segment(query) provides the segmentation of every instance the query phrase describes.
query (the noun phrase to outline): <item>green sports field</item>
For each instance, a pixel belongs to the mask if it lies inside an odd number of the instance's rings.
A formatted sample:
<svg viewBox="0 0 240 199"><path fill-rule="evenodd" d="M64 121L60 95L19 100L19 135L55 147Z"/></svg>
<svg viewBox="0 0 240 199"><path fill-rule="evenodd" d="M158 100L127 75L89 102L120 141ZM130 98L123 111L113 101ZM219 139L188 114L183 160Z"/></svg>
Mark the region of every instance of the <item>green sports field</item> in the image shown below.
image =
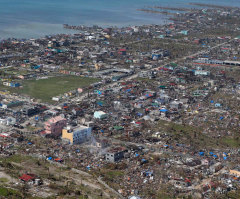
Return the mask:
<svg viewBox="0 0 240 199"><path fill-rule="evenodd" d="M12 88L5 86L0 85L1 90L8 90L11 92L27 95L33 98L38 99L39 99L44 102L51 102L52 97L60 95L77 88L82 88L88 86L93 83L99 81L99 79L85 77L69 76L62 76L60 77L52 77L47 79L33 80L25 80L20 84L24 87L22 88Z"/></svg>

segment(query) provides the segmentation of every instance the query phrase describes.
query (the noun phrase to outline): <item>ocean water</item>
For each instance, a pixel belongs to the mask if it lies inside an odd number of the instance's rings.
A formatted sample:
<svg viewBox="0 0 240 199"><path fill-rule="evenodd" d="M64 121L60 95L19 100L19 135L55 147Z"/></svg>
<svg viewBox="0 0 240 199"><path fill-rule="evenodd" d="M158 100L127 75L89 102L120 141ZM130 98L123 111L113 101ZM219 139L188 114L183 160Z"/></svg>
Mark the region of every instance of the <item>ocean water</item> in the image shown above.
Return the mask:
<svg viewBox="0 0 240 199"><path fill-rule="evenodd" d="M64 30L62 25L66 23L72 25L97 25L106 27L109 26L123 26L149 24L162 24L167 20L165 15L146 13L137 11L137 9L145 8L148 6L156 6L183 7L191 7L188 3L193 2L204 3L221 5L234 6L240 7L240 0L0 0L0 39L13 38L35 38L47 35L61 33L71 33L76 32L71 30Z"/></svg>

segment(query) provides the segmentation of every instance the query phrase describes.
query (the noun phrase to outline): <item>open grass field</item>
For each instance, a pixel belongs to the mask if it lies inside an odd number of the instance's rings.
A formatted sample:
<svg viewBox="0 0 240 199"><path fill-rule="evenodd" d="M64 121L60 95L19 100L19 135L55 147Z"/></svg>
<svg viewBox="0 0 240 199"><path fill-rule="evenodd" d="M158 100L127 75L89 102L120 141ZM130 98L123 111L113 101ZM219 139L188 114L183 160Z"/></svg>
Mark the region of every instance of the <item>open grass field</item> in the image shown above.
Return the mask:
<svg viewBox="0 0 240 199"><path fill-rule="evenodd" d="M171 139L180 143L188 144L194 146L196 150L198 150L204 148L225 148L229 147L236 148L240 146L239 144L239 140L229 137L225 137L221 139L215 139L201 132L201 128L194 127L188 125L176 124L172 122L168 122L163 120L159 120L158 126L154 127L156 128L157 127L156 131L161 128L162 132L167 132L170 136L171 134Z"/></svg>
<svg viewBox="0 0 240 199"><path fill-rule="evenodd" d="M44 102L51 102L52 97L62 94L80 87L80 88L88 86L93 83L99 81L99 79L85 77L69 76L62 76L60 77L52 77L47 79L33 80L26 80L22 82L22 84L23 88L12 88L5 86L1 85L0 90L8 90L15 93L24 94L36 99L39 99Z"/></svg>

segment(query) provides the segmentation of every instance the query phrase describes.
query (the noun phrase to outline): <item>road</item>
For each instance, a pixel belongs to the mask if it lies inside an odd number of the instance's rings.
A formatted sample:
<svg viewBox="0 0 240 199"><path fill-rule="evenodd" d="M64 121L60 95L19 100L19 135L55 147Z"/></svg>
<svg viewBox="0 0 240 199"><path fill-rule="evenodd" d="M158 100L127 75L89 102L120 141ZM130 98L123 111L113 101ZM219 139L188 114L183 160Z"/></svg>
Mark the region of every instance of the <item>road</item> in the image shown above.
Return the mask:
<svg viewBox="0 0 240 199"><path fill-rule="evenodd" d="M101 189L101 188L98 183L99 183L105 187L106 189L107 190L114 195L116 195L120 198L123 199L124 197L119 193L105 183L100 177L95 180L93 180L94 178L94 176L84 171L74 168L71 169L74 175L75 172L85 178L81 179L77 179L72 176L70 176L63 172L61 172L61 175L65 176L66 178L71 179L79 184L83 184L84 185L89 186L94 189ZM65 168L67 167L64 163L60 163L49 160L48 161L49 163L61 168ZM32 157L45 160L45 156L42 155L37 153L32 153L31 155ZM108 196L109 195L106 191L102 190L104 194L104 195Z"/></svg>
<svg viewBox="0 0 240 199"><path fill-rule="evenodd" d="M204 54L210 52L210 50L212 50L219 47L224 45L228 43L233 41L235 39L232 39L226 42L224 42L215 46L211 47L206 50L203 50L193 54L186 56L185 56L182 58L180 58L175 61L173 62L175 62L189 58L197 56L201 54Z"/></svg>
<svg viewBox="0 0 240 199"><path fill-rule="evenodd" d="M224 42L215 46L211 47L206 50L202 50L196 53L194 53L190 55L184 56L184 57L169 61L169 62L163 64L163 66L166 66L173 62L175 63L179 63L177 62L184 60L188 58L194 57L199 55L202 54L208 53L209 51L222 46L234 40L235 39L231 39L231 40ZM83 93L81 96L75 97L70 100L70 102L79 102L83 100L88 97L88 93ZM110 88L115 86L118 85L118 82L113 82L107 85L104 85L104 88ZM134 79L138 77L138 74L132 74L134 75L129 76L124 79L126 81ZM134 41L130 43L135 43L147 40L148 39L144 39L140 41ZM148 69L153 71L157 69L155 68L151 68L153 69ZM128 44L127 42L126 44Z"/></svg>

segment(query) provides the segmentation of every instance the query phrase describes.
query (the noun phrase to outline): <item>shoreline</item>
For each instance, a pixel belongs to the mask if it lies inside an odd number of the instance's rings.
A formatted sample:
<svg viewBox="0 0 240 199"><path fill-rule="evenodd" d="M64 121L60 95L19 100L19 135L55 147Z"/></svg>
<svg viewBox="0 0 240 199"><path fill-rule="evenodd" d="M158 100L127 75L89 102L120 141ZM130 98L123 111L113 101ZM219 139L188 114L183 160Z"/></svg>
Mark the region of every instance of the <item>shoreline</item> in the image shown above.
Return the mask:
<svg viewBox="0 0 240 199"><path fill-rule="evenodd" d="M77 34L80 32L72 33L67 33L63 31L67 30L80 31L90 30L94 27L103 28L101 29L108 28L112 28L112 27L122 29L135 26L138 27L151 25L155 24L156 25L164 25L166 24L166 20L170 22L170 23L176 21L176 16L180 14L183 14L189 12L199 11L201 10L200 6L209 7L206 9L221 9L225 10L230 9L239 9L239 7L224 6L212 4L198 3L193 3L191 2L187 4L190 5L197 6L193 8L188 8L182 7L182 8L163 6L157 6L159 5L152 6L148 6L144 8L135 9L141 12L155 14L159 14L166 17L165 19L160 20L158 20L162 22L158 24L154 23L146 23L138 25L131 24L127 25L121 25L117 26L109 25L104 25L100 24L88 26L86 25L80 25L58 24L53 24L54 25L62 26L62 30L56 33L57 32L47 34L43 34L42 36L35 35L37 36L29 36L21 37L15 36L17 37L0 38L0 42L6 41L17 40L21 40L38 39L46 37L53 37L59 35L72 35ZM43 24L41 24L47 26L52 24ZM170 11L175 11L177 12L168 12ZM179 12L177 11L182 12L183 13L177 13Z"/></svg>
<svg viewBox="0 0 240 199"><path fill-rule="evenodd" d="M230 6L223 6L214 4L200 3L189 3L189 5L191 5L201 7L215 8L224 9L229 9L240 8L238 7L234 6L236 7Z"/></svg>
<svg viewBox="0 0 240 199"><path fill-rule="evenodd" d="M118 26L112 26L108 25L106 26L94 25L90 26L82 25L78 25L62 24L58 24L62 26L62 30L68 30L77 31L74 33L64 33L48 34L38 37L32 37L26 38L28 37L23 38L19 38L11 37L5 39L1 39L0 37L0 43L6 41L19 41L24 40L39 39L47 37L53 37L63 35L72 35L81 33L81 31L92 31L97 29L98 28L103 29L114 28L121 29L125 29L131 27L141 27L154 25L149 23L149 24L134 25ZM166 20L170 22L172 22L172 20L170 20L170 16L160 24L154 24L160 26L165 25Z"/></svg>

